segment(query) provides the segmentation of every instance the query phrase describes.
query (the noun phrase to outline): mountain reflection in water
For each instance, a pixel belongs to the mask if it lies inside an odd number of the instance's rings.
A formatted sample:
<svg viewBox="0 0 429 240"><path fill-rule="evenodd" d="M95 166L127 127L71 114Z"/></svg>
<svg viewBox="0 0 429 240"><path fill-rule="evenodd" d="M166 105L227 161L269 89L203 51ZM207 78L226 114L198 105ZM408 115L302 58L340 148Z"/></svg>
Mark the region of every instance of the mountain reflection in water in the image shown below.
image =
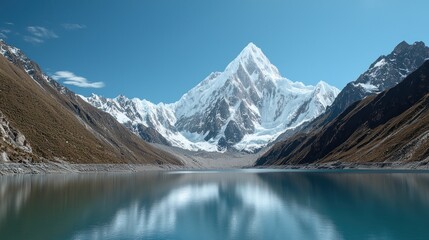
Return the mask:
<svg viewBox="0 0 429 240"><path fill-rule="evenodd" d="M6 239L289 239L427 239L427 217L429 213L429 174L364 172L324 172L238 171L191 172L152 172L133 174L121 174L18 176L0 178L0 235Z"/></svg>

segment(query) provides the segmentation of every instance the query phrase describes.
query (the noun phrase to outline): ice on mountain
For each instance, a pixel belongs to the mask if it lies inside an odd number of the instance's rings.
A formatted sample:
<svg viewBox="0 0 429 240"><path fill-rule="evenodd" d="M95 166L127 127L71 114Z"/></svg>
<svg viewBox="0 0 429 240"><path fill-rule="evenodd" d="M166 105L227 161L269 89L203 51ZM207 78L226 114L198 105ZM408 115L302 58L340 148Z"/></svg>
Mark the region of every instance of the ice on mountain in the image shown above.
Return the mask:
<svg viewBox="0 0 429 240"><path fill-rule="evenodd" d="M352 84L356 87L360 87L364 89L366 93L367 92L370 93L374 93L379 91L378 87L368 82L369 83L362 83Z"/></svg>
<svg viewBox="0 0 429 240"><path fill-rule="evenodd" d="M374 66L375 68L380 67L386 64L387 63L385 59L384 58L382 59L375 64Z"/></svg>
<svg viewBox="0 0 429 240"><path fill-rule="evenodd" d="M130 119L128 125L142 124L148 127L152 127L168 140L174 146L190 150L225 151L225 147L218 144L228 144L237 150L252 151L260 148L272 141L286 130L297 127L301 124L318 116L333 102L339 90L321 81L315 86L306 85L300 82L294 82L281 76L278 70L255 44L249 43L240 53L222 72L214 72L180 98L177 102L169 104L154 104L146 100L134 99L130 100L123 97L112 99L106 99L93 96L87 99L90 103L110 113L122 121ZM124 115L119 115L121 111Z"/></svg>

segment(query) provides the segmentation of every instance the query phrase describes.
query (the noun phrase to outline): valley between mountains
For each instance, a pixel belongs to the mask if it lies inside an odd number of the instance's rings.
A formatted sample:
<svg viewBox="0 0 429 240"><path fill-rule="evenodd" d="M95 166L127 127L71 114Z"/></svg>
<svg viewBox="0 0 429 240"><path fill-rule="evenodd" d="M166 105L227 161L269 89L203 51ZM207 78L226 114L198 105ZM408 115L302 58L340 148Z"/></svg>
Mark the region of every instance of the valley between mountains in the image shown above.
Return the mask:
<svg viewBox="0 0 429 240"><path fill-rule="evenodd" d="M107 98L99 95L83 96L76 94L43 72L37 63L29 58L19 49L0 40L0 173L26 172L84 171L115 170L134 171L155 168L220 168L301 166L377 166L395 166L429 168L429 48L422 42L409 43L401 42L389 53L378 58L355 80L349 83L341 90L322 81L313 86L284 78L256 44L250 43L221 71L211 73L197 85L175 102L154 104L144 99L131 98L121 95L115 98Z"/></svg>

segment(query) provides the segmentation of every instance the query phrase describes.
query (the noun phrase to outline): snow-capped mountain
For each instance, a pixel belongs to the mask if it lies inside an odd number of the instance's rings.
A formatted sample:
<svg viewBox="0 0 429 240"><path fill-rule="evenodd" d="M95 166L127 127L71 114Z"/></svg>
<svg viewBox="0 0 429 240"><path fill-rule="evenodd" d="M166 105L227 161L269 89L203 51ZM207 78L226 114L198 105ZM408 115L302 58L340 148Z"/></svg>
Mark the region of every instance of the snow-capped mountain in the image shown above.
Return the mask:
<svg viewBox="0 0 429 240"><path fill-rule="evenodd" d="M332 103L339 92L337 88L333 87L322 81L315 86L307 86L300 82L293 82L281 76L277 68L273 65L258 47L250 42L242 51L226 68L223 72L214 72L195 87L181 97L177 102L170 104L154 104L148 101L135 98L131 99L121 96L111 99L93 95L84 99L92 105L109 113L139 135L138 127L142 125L155 130L174 146L191 150L220 151L231 149L242 151L254 151L264 146L286 130L295 128L319 116Z"/></svg>
<svg viewBox="0 0 429 240"><path fill-rule="evenodd" d="M327 118L327 121L331 120L337 116L353 103L370 95L381 92L396 85L412 72L414 71L424 63L425 59L429 58L429 48L422 42L416 42L411 45L404 41L397 45L391 53L386 56L380 56L375 62L371 64L368 70L366 71L356 80L347 84L345 88L340 93L330 108L328 112L331 116Z"/></svg>

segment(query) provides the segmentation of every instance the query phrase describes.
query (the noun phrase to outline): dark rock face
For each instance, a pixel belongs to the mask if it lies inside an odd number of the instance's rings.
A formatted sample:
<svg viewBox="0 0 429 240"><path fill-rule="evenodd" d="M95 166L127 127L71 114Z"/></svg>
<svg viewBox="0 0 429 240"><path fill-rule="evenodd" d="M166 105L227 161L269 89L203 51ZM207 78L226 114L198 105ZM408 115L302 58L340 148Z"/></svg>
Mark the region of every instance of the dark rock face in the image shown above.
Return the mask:
<svg viewBox="0 0 429 240"><path fill-rule="evenodd" d="M296 164L337 161L354 162L412 161L429 160L429 61L426 61L422 66L412 73L396 86L377 95L369 97L359 102L355 102L335 119L315 133L299 134L283 142L277 144L257 161L257 165Z"/></svg>
<svg viewBox="0 0 429 240"><path fill-rule="evenodd" d="M236 122L231 120L227 125L224 133L227 143L231 144L239 142L243 137L244 135Z"/></svg>
<svg viewBox="0 0 429 240"><path fill-rule="evenodd" d="M409 74L422 65L425 59L429 58L429 48L422 42L417 42L411 45L405 42L401 42L389 55L379 57L375 62L371 64L368 70L360 76L357 80L346 85L346 86L339 94L327 111L320 117L324 120L317 125L323 125L330 121L339 115L348 107L355 102L360 100L366 97L386 90L396 85L404 79Z"/></svg>
<svg viewBox="0 0 429 240"><path fill-rule="evenodd" d="M176 126L179 131L186 130L190 132L204 133L208 133L205 139L206 142L216 136L220 132L222 127L230 116L230 112L228 111L229 107L227 101L222 98L217 100L217 101L213 107L210 111L205 111L203 115L199 115L190 117L183 118L177 122Z"/></svg>
<svg viewBox="0 0 429 240"><path fill-rule="evenodd" d="M141 124L137 124L137 128L136 131L142 139L146 141L146 142L162 144L167 146L171 146L167 139L166 139L154 129L149 127L147 127Z"/></svg>

